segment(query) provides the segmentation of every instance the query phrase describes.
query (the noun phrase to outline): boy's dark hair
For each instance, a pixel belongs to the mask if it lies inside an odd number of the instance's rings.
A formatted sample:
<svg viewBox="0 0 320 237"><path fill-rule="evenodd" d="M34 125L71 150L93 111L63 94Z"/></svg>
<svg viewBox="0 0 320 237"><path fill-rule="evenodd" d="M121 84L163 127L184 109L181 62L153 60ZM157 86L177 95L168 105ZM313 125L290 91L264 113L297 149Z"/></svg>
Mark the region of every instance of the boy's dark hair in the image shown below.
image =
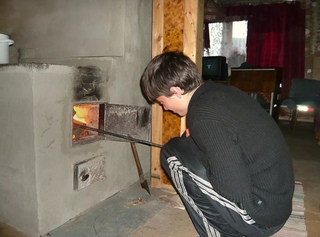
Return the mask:
<svg viewBox="0 0 320 237"><path fill-rule="evenodd" d="M194 89L203 83L202 78L198 71L195 63L187 56L180 52L165 52L153 58L147 66L142 75L140 81L140 85L143 93L146 98L152 103L156 102L156 98L160 96L171 96L170 87L179 87L184 90L184 93L187 93Z"/></svg>

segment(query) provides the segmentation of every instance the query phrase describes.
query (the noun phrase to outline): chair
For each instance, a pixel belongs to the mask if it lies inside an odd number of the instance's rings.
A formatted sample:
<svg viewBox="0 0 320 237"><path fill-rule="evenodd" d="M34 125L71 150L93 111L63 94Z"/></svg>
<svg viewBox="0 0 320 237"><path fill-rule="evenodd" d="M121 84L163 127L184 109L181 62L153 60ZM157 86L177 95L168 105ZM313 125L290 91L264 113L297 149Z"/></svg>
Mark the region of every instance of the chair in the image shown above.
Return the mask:
<svg viewBox="0 0 320 237"><path fill-rule="evenodd" d="M298 109L298 105L303 105L314 108L314 116L315 120L319 111L320 105L320 80L300 78L294 78L291 83L289 94L288 98L284 99L281 104L286 106L289 108L290 112L291 125L294 131L296 126L298 114L299 113Z"/></svg>

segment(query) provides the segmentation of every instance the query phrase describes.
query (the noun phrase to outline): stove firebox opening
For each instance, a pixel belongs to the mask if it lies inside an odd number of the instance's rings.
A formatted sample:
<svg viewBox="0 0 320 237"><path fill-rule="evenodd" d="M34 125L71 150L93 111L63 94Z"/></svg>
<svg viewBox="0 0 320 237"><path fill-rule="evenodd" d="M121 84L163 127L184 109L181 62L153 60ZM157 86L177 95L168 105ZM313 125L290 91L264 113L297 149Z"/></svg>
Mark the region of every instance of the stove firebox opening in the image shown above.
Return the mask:
<svg viewBox="0 0 320 237"><path fill-rule="evenodd" d="M103 130L104 122L104 113L106 104L102 103L77 103L73 105L73 114L72 121L73 125L72 134L72 145L89 143L95 141L104 139L104 136L98 134L98 132L93 131L81 127L78 125L83 125L94 128Z"/></svg>

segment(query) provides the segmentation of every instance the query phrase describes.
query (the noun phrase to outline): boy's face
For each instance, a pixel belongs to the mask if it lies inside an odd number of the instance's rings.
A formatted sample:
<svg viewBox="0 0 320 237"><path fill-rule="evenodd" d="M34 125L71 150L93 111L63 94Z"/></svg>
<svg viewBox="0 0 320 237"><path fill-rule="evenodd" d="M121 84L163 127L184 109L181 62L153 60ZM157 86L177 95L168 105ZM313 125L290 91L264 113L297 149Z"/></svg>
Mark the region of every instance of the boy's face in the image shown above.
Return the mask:
<svg viewBox="0 0 320 237"><path fill-rule="evenodd" d="M180 116L184 116L187 114L188 104L188 100L187 96L183 94L183 90L174 88L175 89L171 90L173 93L173 95L169 96L159 96L157 99L157 100L162 106L164 110L168 110L179 115Z"/></svg>
<svg viewBox="0 0 320 237"><path fill-rule="evenodd" d="M159 96L157 99L157 100L162 106L164 110L168 110L179 115L180 116L185 116L187 113L187 108L181 100L174 95L168 97L164 96Z"/></svg>

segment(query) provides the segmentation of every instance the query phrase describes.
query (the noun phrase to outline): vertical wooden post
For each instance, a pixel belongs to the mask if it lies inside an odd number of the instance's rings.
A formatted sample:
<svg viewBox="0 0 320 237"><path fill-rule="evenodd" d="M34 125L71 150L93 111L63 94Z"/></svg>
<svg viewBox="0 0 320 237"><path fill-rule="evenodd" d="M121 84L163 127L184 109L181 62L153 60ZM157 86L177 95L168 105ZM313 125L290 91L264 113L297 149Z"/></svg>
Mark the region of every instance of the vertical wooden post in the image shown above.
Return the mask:
<svg viewBox="0 0 320 237"><path fill-rule="evenodd" d="M201 72L202 68L203 44L204 7L204 0L193 1L191 0L185 0L185 14L184 23L183 46L184 44L183 50L184 54L188 56L197 64L199 72ZM184 116L181 123L181 133L185 132L186 126L186 121Z"/></svg>
<svg viewBox="0 0 320 237"><path fill-rule="evenodd" d="M153 14L152 47L152 57L161 54L163 49L164 27L163 28L164 21L164 17L163 13L164 9L164 0L153 0ZM159 144L162 144L162 132L163 112L162 107L158 104L152 104L152 141ZM151 147L151 187L161 187L161 176L164 175L161 167L160 160L160 148Z"/></svg>
<svg viewBox="0 0 320 237"><path fill-rule="evenodd" d="M183 50L184 54L188 55L197 65L200 72L202 68L203 44L203 40L204 18L204 0L192 1L194 0L185 0L185 11L184 28L183 41L184 39L183 46L184 44Z"/></svg>
<svg viewBox="0 0 320 237"><path fill-rule="evenodd" d="M192 59L197 64L199 71L202 65L203 39L204 0L153 0L153 24L152 55L153 57L164 52L173 51L181 51ZM167 111L163 111L161 106L155 103L152 107L152 141L160 144L164 144L173 137L181 135L185 130L185 119ZM160 148L151 147L151 186L161 188L171 188L171 185L164 172L161 167L160 160Z"/></svg>

